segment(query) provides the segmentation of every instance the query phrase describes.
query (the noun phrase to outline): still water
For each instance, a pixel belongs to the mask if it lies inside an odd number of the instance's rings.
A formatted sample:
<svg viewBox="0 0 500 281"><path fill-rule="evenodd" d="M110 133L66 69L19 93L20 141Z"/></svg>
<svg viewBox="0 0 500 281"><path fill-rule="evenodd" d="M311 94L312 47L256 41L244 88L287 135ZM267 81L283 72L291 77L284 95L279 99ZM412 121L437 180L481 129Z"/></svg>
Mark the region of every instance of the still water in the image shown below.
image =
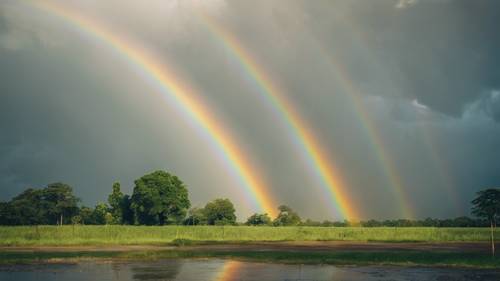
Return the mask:
<svg viewBox="0 0 500 281"><path fill-rule="evenodd" d="M20 280L33 281L71 280L75 281L92 280L165 280L208 281L212 280L253 281L280 280L300 281L347 280L357 281L388 280L398 281L403 280L417 280L421 281L430 280L442 281L455 280L500 280L500 271L486 270L451 269L429 268L379 267L339 267L327 265L292 265L261 263L243 262L227 260L207 259L183 259L177 260L172 259L168 260L141 262L85 262L73 265L21 265L0 267L0 281Z"/></svg>

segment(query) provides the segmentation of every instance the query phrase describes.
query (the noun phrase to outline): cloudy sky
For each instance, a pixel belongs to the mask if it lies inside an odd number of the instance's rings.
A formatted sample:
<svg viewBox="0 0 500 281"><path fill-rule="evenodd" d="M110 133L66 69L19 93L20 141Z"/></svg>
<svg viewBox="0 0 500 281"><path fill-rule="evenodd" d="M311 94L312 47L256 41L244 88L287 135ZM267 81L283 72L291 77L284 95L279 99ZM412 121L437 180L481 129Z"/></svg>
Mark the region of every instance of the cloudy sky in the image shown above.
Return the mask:
<svg viewBox="0 0 500 281"><path fill-rule="evenodd" d="M408 209L413 217L451 217L470 214L470 201L477 190L500 186L500 36L498 32L500 1L437 0L317 1L159 1L73 1L50 2L99 25L120 38L125 38L153 55L157 63L171 69L204 100L211 113L233 136L238 146L258 169L276 203L289 204L305 217L316 219L338 219L318 182L290 134L269 103L263 102L255 81L211 30L204 18L209 17L240 42L287 100L307 123L308 129L322 145L323 157L334 164L355 209L365 218L399 218L407 215L402 209ZM0 2L0 200L8 200L27 187L42 187L51 182L62 181L70 184L86 206L105 200L113 182L121 181L124 191L131 194L134 179L150 171L161 169L175 173L187 184L193 206L203 206L209 198L228 197L235 203L241 220L254 211L249 198L211 143L175 104L164 98L145 76L108 44L70 22L28 1L8 0Z"/></svg>

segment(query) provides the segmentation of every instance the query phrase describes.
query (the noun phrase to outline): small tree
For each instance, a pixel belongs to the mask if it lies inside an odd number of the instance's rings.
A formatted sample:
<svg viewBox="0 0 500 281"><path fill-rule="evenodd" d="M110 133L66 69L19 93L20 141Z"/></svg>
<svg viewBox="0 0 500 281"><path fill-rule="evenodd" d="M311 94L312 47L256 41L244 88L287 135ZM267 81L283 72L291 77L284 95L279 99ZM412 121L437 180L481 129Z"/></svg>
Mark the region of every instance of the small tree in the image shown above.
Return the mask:
<svg viewBox="0 0 500 281"><path fill-rule="evenodd" d="M274 219L273 224L276 226L292 226L300 224L301 220L300 216L294 211L289 207L285 205L282 205L278 207L279 213L275 220Z"/></svg>
<svg viewBox="0 0 500 281"><path fill-rule="evenodd" d="M271 219L268 215L267 213L261 214L256 213L254 214L248 218L245 224L248 225L255 225L253 226L262 225L270 225L271 223Z"/></svg>
<svg viewBox="0 0 500 281"><path fill-rule="evenodd" d="M71 223L74 225L79 224L83 221L82 220L81 216L77 215L75 217L74 215L71 219Z"/></svg>
<svg viewBox="0 0 500 281"><path fill-rule="evenodd" d="M108 206L104 203L98 203L95 208L92 215L92 219L94 224L101 225L107 224L107 219L108 221L110 219L109 215L107 218L108 210Z"/></svg>
<svg viewBox="0 0 500 281"><path fill-rule="evenodd" d="M207 224L207 219L206 217L204 208L195 208L197 207L190 209L188 212L188 217L184 220L184 225L202 225Z"/></svg>
<svg viewBox="0 0 500 281"><path fill-rule="evenodd" d="M472 202L473 205L472 210L472 214L478 217L484 218L488 220L490 224L490 236L492 256L495 256L495 251L494 230L496 227L496 221L499 215L500 207L500 189L488 189L481 191L477 192L477 196Z"/></svg>
<svg viewBox="0 0 500 281"><path fill-rule="evenodd" d="M235 224L236 220L235 209L233 203L228 199L215 199L214 201L207 203L204 209L204 213L206 217L207 224L212 225L218 225Z"/></svg>
<svg viewBox="0 0 500 281"><path fill-rule="evenodd" d="M83 206L82 206L79 211L79 215L81 219L81 223L83 224L87 224L91 225L92 224L96 224L94 220L94 215L93 217L94 212L91 208Z"/></svg>

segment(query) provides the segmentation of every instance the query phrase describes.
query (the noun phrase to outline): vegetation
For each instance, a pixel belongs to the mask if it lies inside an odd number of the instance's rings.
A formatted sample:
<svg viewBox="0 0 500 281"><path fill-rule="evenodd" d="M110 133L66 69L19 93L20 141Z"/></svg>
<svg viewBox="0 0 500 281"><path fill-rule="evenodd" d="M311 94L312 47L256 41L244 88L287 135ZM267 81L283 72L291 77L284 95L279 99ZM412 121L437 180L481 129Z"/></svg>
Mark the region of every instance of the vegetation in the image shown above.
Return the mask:
<svg viewBox="0 0 500 281"><path fill-rule="evenodd" d="M472 202L473 206L472 213L478 217L482 217L488 220L490 224L490 234L491 250L493 257L495 254L495 247L494 230L496 227L496 223L497 219L500 214L500 189L487 189L477 193L477 197Z"/></svg>
<svg viewBox="0 0 500 281"><path fill-rule="evenodd" d="M271 223L271 219L268 215L267 213L263 214L261 214L255 213L247 219L246 225L260 226L263 225L270 225Z"/></svg>
<svg viewBox="0 0 500 281"><path fill-rule="evenodd" d="M203 211L206 218L207 225L219 225L236 224L236 218L234 205L232 203L229 199L215 199L214 201L207 203Z"/></svg>
<svg viewBox="0 0 500 281"><path fill-rule="evenodd" d="M74 196L71 187L62 183L53 183L42 189L34 189L30 188L26 190L19 195L15 197L9 202L0 204L0 224L11 225L25 225L48 224L63 224L70 223L72 217L78 214L78 205L79 199Z"/></svg>
<svg viewBox="0 0 500 281"><path fill-rule="evenodd" d="M0 202L0 225L49 225L54 224L115 225L236 225L235 205L228 199L216 199L208 203L202 208L196 208L188 209L191 205L187 188L181 180L176 176L163 171L155 171L136 180L132 196L125 194L121 191L120 183L114 183L106 204L102 202L96 204L94 208L79 205L80 200L74 195L70 186L63 183L53 183L42 189L29 188L8 202ZM474 202L473 214L478 218L460 217L453 219L437 219L427 218L423 220L413 220L403 219L379 221L375 220L359 221L324 221L302 220L297 212L287 205L278 206L279 214L274 219L265 214L252 214L244 223L249 226L300 226L323 227L476 227L495 227L499 209L498 202L498 190L491 189L480 192ZM494 246L493 237L491 233L492 248Z"/></svg>
<svg viewBox="0 0 500 281"><path fill-rule="evenodd" d="M179 224L183 220L190 205L187 188L179 178L163 171L157 171L150 174L146 175L135 181L135 185L131 201L131 207L135 216L135 222L144 225L154 225Z"/></svg>
<svg viewBox="0 0 500 281"><path fill-rule="evenodd" d="M273 225L278 226L291 226L298 225L301 223L301 219L298 214L289 207L285 205L282 205L278 207L279 213L275 220L273 221Z"/></svg>
<svg viewBox="0 0 500 281"><path fill-rule="evenodd" d="M8 226L0 227L0 246L28 246L91 245L160 245L175 244L180 241L184 243L212 243L217 242L246 243L260 241L368 241L391 242L472 242L489 241L489 228L427 228L421 227L411 228L381 227L373 228L351 227L336 228L316 227L280 227L264 226L260 227L248 226L132 226L110 225L104 226L69 225L65 226Z"/></svg>

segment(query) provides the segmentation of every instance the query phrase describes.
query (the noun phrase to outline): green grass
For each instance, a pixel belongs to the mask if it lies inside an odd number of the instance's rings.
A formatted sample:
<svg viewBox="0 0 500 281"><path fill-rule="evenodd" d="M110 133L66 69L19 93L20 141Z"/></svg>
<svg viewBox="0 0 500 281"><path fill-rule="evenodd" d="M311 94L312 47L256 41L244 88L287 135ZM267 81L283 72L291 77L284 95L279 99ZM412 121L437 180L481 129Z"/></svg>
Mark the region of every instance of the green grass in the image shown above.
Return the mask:
<svg viewBox="0 0 500 281"><path fill-rule="evenodd" d="M500 268L500 259L491 257L490 255L478 253L434 252L406 251L353 252L291 252L269 251L264 252L256 251L190 251L177 250L171 251L127 252L37 252L32 253L20 252L0 252L0 265L17 264L62 263L76 263L82 261L102 261L113 260L117 261L138 260L144 261L161 259L196 258L218 258L248 261L282 263L303 264L361 265L384 265L407 266L463 267L480 268Z"/></svg>
<svg viewBox="0 0 500 281"><path fill-rule="evenodd" d="M195 243L200 242L238 242L242 243L257 241L369 241L392 242L460 242L489 241L489 228L428 228L424 227L408 228L383 227L377 228L347 227L274 227L220 226L110 226L42 226L0 227L0 246L36 246L103 245L158 245L175 244L181 242Z"/></svg>

